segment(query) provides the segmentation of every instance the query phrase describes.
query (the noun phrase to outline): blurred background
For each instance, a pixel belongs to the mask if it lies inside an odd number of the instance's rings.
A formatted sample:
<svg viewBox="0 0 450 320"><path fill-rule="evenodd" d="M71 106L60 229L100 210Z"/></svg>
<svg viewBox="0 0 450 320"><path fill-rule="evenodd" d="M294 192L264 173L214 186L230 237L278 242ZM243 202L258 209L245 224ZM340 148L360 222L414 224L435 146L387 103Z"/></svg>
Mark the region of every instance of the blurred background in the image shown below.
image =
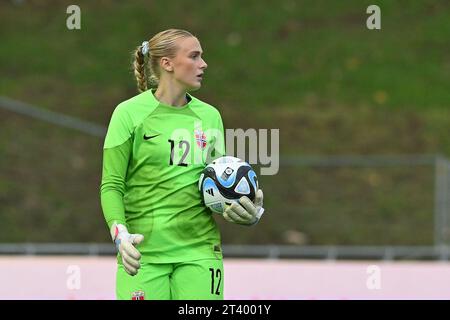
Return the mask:
<svg viewBox="0 0 450 320"><path fill-rule="evenodd" d="M99 192L104 134L113 110L120 102L137 94L134 77L130 69L132 49L158 32L168 28L188 29L200 39L208 67L202 88L193 94L220 109L226 128L280 129L280 170L275 176L259 176L265 195L266 214L256 228L247 228L228 224L218 217L226 257L350 259L426 259L447 260L450 240L450 2L437 0L397 1L230 1L89 1L3 0L0 4L0 219L3 227L0 236L2 254L77 254L112 255L114 251L100 206ZM365 9L373 3L381 8L381 30L369 30L365 23L370 16ZM81 10L81 29L69 30L66 25L68 5L77 4Z"/></svg>

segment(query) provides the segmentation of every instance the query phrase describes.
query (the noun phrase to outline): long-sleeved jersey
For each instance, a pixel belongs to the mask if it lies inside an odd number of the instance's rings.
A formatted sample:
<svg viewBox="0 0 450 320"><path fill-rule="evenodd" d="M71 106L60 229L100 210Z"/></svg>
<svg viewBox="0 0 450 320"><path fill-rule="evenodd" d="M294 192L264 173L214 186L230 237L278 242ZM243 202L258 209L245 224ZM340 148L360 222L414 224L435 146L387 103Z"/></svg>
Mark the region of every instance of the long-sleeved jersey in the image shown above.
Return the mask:
<svg viewBox="0 0 450 320"><path fill-rule="evenodd" d="M155 98L153 90L148 90L119 104L112 114L104 144L102 179L100 191L101 203L105 219L109 228L115 222L125 224L130 232L143 234L145 238L138 248L142 255L141 261L151 263L170 263L200 259L222 257L219 230L209 209L204 206L197 186L200 175L206 164L213 159L225 154L223 123L220 114L216 108L188 94L189 103L181 107L175 107L163 104Z"/></svg>

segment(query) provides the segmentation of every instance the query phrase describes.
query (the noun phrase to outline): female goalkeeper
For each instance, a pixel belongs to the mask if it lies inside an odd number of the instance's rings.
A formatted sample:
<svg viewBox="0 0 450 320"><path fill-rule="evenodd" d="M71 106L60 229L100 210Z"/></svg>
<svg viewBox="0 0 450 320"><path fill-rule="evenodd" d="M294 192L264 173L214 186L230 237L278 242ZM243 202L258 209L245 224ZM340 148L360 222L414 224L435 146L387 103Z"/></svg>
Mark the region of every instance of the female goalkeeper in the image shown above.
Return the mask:
<svg viewBox="0 0 450 320"><path fill-rule="evenodd" d="M141 93L119 104L112 114L104 143L101 191L101 204L105 219L118 250L117 262L116 293L118 299L223 299L224 273L219 230L209 210L202 203L200 194L197 188L199 177L207 162L225 154L223 126L219 110L188 93L200 88L207 64L202 57L202 48L197 38L185 30L171 29L159 33L135 49L133 66L138 88ZM259 219L257 214L262 207L263 195L259 189L254 203L244 196L237 203L227 207L224 218L231 222L248 225L255 224Z"/></svg>

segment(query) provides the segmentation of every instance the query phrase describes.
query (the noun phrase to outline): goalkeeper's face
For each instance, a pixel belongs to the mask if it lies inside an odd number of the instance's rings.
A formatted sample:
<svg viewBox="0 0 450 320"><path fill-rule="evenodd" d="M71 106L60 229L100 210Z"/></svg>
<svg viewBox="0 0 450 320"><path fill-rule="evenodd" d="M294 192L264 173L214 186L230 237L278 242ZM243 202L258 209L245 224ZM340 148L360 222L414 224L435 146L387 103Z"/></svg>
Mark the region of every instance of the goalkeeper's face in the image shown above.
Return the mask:
<svg viewBox="0 0 450 320"><path fill-rule="evenodd" d="M203 51L197 38L193 37L188 37L186 38L179 39L177 44L179 48L175 57L171 59L173 70L172 74L174 80L187 89L185 91L191 91L200 89L204 71L208 67L202 56Z"/></svg>

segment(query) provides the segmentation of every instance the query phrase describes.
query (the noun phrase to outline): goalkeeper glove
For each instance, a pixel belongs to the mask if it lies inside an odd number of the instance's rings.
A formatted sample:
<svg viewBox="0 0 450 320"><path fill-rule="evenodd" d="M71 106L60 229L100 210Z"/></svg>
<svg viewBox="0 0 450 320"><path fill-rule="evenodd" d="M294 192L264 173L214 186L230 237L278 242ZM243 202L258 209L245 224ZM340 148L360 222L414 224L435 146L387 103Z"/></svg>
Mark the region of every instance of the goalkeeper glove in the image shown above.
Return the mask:
<svg viewBox="0 0 450 320"><path fill-rule="evenodd" d="M228 221L233 223L251 226L257 223L261 217L264 212L263 203L263 193L261 189L259 189L256 194L254 204L248 197L244 196L239 199L239 203L233 203L226 208L223 214L224 218Z"/></svg>
<svg viewBox="0 0 450 320"><path fill-rule="evenodd" d="M120 254L122 259L123 265L127 273L133 276L137 274L138 270L140 267L140 263L141 253L134 247L143 241L144 237L142 234L129 234L127 228L122 224L118 224L114 223L111 228L110 232L117 249Z"/></svg>

